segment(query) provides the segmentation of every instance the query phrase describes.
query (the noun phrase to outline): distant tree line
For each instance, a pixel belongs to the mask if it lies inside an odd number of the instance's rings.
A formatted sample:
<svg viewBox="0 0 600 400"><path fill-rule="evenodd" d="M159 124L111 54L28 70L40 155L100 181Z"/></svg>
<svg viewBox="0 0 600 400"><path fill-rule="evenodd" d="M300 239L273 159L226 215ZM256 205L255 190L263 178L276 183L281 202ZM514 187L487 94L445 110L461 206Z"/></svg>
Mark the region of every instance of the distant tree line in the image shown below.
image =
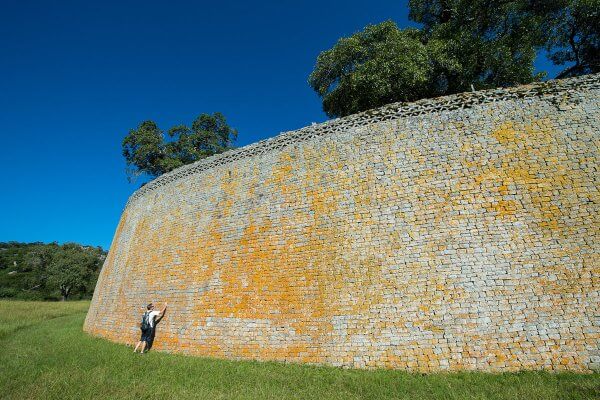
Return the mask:
<svg viewBox="0 0 600 400"><path fill-rule="evenodd" d="M0 298L8 298L32 300L66 300L70 298L89 298L93 293L100 270L107 253L100 247L86 246L73 243L68 243L61 245L54 243L47 244L36 242L37 243L0 242Z"/></svg>

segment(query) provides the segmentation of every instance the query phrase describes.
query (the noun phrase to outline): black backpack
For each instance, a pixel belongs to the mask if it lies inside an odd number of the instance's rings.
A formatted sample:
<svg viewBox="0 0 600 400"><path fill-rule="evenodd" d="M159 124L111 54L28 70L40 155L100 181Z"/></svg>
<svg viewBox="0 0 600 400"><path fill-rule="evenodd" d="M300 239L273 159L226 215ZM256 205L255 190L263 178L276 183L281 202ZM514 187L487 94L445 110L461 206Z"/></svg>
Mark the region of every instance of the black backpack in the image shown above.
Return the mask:
<svg viewBox="0 0 600 400"><path fill-rule="evenodd" d="M147 331L149 328L150 330L149 315L150 313L145 311L142 317L141 325L140 326L142 331Z"/></svg>

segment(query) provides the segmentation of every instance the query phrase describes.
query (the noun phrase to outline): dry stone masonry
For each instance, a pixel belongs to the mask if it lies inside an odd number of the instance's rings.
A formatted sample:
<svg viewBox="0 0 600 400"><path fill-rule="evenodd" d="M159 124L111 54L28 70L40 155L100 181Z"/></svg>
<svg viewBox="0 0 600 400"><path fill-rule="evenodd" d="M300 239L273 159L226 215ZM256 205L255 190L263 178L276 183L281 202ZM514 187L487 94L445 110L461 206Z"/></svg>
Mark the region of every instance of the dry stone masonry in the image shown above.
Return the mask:
<svg viewBox="0 0 600 400"><path fill-rule="evenodd" d="M155 344L158 349L212 357L316 363L362 368L391 368L418 371L461 370L504 371L526 369L589 371L600 369L600 95L600 74L580 78L546 82L515 88L468 93L406 104L401 103L290 132L183 167L148 183L132 195L122 215L107 259L104 265L84 327L88 333L131 344L139 335L138 320L146 302L169 302L169 311L159 326Z"/></svg>

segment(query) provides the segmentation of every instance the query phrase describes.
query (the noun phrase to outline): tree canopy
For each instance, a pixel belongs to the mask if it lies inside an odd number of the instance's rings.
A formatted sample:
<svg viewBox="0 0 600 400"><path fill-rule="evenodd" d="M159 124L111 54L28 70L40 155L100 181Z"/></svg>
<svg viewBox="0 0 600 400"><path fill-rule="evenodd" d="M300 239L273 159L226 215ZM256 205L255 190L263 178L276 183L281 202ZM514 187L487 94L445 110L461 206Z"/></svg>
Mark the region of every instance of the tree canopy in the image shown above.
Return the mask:
<svg viewBox="0 0 600 400"><path fill-rule="evenodd" d="M600 72L600 0L555 0L562 6L549 15L545 22L546 30L546 49L548 50L550 59L557 65L572 64L559 73L557 77L567 77Z"/></svg>
<svg viewBox="0 0 600 400"><path fill-rule="evenodd" d="M412 28L400 29L392 20L370 26L347 38L341 38L332 48L321 53L309 78L309 85L323 98L323 109L331 117L348 115L397 101L408 101L477 89L508 86L540 80L546 74L534 72L534 61L540 49L547 49L553 62L560 65L574 63L559 76L567 76L598 71L599 0L409 0L410 18L422 26L418 29Z"/></svg>
<svg viewBox="0 0 600 400"><path fill-rule="evenodd" d="M128 166L127 174L130 179L144 173L152 177L156 177L176 168L225 151L232 148L237 136L237 130L231 128L222 113L217 112L213 114L202 114L195 119L190 126L178 125L169 129L166 136L155 122L150 120L140 123L138 127L129 131L122 143L123 153Z"/></svg>
<svg viewBox="0 0 600 400"><path fill-rule="evenodd" d="M346 115L395 101L410 101L436 94L436 88L429 84L433 73L430 57L430 50L422 40L422 32L413 29L401 30L391 20L381 24L367 26L365 30L349 37L340 39L333 48L320 54L317 60L317 64L309 79L310 84L323 98L323 108L329 116Z"/></svg>

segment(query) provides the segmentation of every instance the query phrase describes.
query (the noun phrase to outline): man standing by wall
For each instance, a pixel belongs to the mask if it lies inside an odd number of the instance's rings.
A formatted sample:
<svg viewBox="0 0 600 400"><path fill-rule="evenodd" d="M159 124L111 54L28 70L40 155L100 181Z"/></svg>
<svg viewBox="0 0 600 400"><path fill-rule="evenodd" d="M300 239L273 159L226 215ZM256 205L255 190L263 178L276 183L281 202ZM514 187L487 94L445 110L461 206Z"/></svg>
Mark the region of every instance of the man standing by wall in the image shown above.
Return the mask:
<svg viewBox="0 0 600 400"><path fill-rule="evenodd" d="M167 303L165 303L161 311L155 310L155 306L151 303L147 305L147 310L144 312L140 326L141 332L141 337L135 347L134 352L135 353L141 345L140 353L142 354L150 348L154 338L156 324L161 320L165 312L167 307Z"/></svg>

